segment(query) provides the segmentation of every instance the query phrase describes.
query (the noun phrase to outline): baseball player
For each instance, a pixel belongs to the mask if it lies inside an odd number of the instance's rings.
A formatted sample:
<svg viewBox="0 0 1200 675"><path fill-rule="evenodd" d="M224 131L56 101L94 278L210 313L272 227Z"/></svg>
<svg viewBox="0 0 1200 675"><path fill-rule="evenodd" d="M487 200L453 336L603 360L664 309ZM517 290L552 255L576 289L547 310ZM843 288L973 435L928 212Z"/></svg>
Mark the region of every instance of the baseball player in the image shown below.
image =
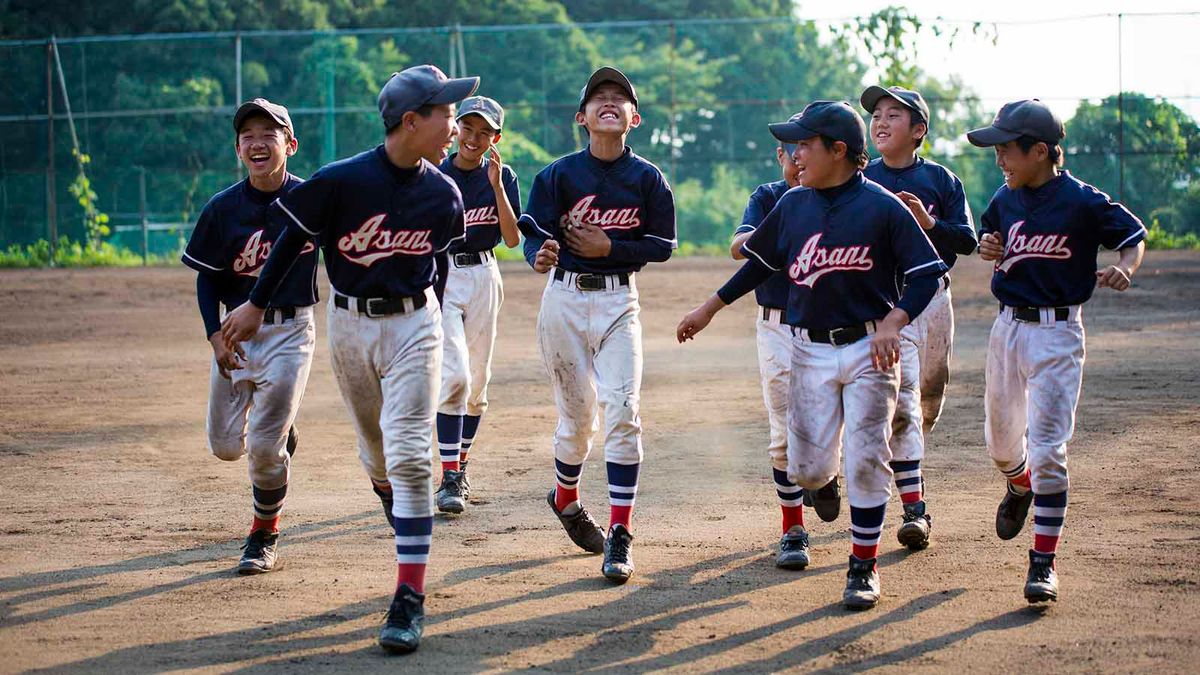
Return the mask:
<svg viewBox="0 0 1200 675"><path fill-rule="evenodd" d="M1146 231L1141 221L1098 189L1059 169L1064 159L1060 143L1065 135L1062 123L1046 105L1035 99L1003 105L991 126L968 132L968 140L978 147L993 147L1004 179L981 218L980 256L996 263L991 288L1001 307L990 334L985 374L985 439L989 454L1008 482L996 516L996 533L1004 541L1020 534L1032 503L1034 514L1034 533L1024 593L1028 603L1057 601L1058 587L1055 558L1067 506L1068 479L1066 445L1072 436L1085 356L1085 334L1080 310L1097 285L1124 292L1142 260ZM1097 253L1100 246L1119 251L1119 262L1097 271Z"/></svg>
<svg viewBox="0 0 1200 675"><path fill-rule="evenodd" d="M961 181L946 168L917 154L929 131L931 120L930 110L921 93L899 87L870 86L860 96L860 104L871 115L870 137L882 156L871 161L864 170L864 175L897 195L906 204L947 267L952 268L958 256L973 253L978 243ZM897 532L898 541L913 551L927 548L932 520L926 509L922 468L925 436L933 429L941 413L948 378L954 328L950 291L950 276L942 275L939 287L928 307L902 331L900 376L901 380L891 444L893 456L891 466L903 506L903 521Z"/></svg>
<svg viewBox="0 0 1200 675"><path fill-rule="evenodd" d="M316 236L322 247L333 294L327 317L333 371L357 432L359 456L378 494L390 508L398 566L397 588L378 642L389 652L410 652L418 647L424 624L424 581L433 524L432 453L434 416L438 400L443 337L439 305L444 288L450 245L464 237L463 199L453 181L437 170L457 133L454 105L475 91L479 78L449 79L435 66L420 65L392 75L377 99L387 135L378 147L326 166L271 207L270 217L286 224L248 301L227 317L222 329L227 342L241 342L254 334L261 322L264 302L307 241Z"/></svg>
<svg viewBox="0 0 1200 675"><path fill-rule="evenodd" d="M637 93L628 78L616 68L602 67L592 74L580 95L576 122L586 127L590 143L584 150L560 158L537 174L519 226L526 238L525 255L536 272L550 272L537 323L539 349L553 384L559 419L553 440L557 481L546 499L574 543L586 551L605 554L601 572L609 579L622 584L633 574L631 519L643 454L639 408L642 362L640 309L634 274L647 263L667 261L676 245L674 199L663 173L624 144L629 131L640 124ZM606 537L580 503L580 476L597 426L597 401L603 409L606 429L604 450L609 490L610 524Z"/></svg>
<svg viewBox="0 0 1200 675"><path fill-rule="evenodd" d="M201 212L181 259L197 272L197 299L207 338L213 349L207 421L209 451L222 460L234 461L246 454L253 497L253 520L237 569L239 574L261 574L276 568L280 517L288 487L291 456L296 446L294 424L310 371L315 342L312 305L317 302L315 248L309 245L264 305L264 328L252 339L229 349L220 334L221 305L230 310L244 303L282 227L266 218L270 201L283 196L303 182L286 171L287 158L296 152L298 145L287 109L259 97L240 106L234 115L235 149L249 176L212 197Z"/></svg>
<svg viewBox="0 0 1200 675"><path fill-rule="evenodd" d="M773 478L782 514L782 535L776 560L776 566L786 569L804 569L809 563L809 541L803 518L804 491L787 478L787 429L788 385L791 361L791 330L784 321L790 284L787 274L778 271L754 290L759 307L756 320L756 336L759 366L770 431L768 454L771 461ZM746 259L740 249L785 192L798 185L798 167L793 159L795 145L780 143L776 148L776 158L782 170L782 179L758 186L751 195L740 224L735 231L730 250L734 260Z"/></svg>
<svg viewBox="0 0 1200 675"><path fill-rule="evenodd" d="M785 270L791 282L786 320L793 328L787 445L788 479L806 489L822 488L838 473L844 427L847 490L850 507L852 547L843 604L852 610L872 607L878 602L880 589L875 559L892 480L888 439L900 380L894 366L899 358L900 329L928 305L945 267L907 208L894 194L864 178L866 125L846 102L816 101L786 122L769 125L771 133L781 142L798 144L794 156L803 188L788 191L741 249L750 260L712 297L684 317L676 331L681 343L699 333L719 310L768 279L773 272ZM896 279L901 272L906 280L903 295L899 294Z"/></svg>
<svg viewBox="0 0 1200 675"><path fill-rule="evenodd" d="M442 162L438 169L454 180L464 197L466 238L451 247L449 276L442 311L444 339L441 392L436 426L443 478L435 497L440 512L462 513L471 489L467 474L468 456L488 404L487 393L499 309L503 301L503 285L492 249L502 241L511 249L521 243L514 210L521 208L516 174L505 164L495 146L501 139L505 111L494 99L478 96L464 100L458 110L458 151Z"/></svg>

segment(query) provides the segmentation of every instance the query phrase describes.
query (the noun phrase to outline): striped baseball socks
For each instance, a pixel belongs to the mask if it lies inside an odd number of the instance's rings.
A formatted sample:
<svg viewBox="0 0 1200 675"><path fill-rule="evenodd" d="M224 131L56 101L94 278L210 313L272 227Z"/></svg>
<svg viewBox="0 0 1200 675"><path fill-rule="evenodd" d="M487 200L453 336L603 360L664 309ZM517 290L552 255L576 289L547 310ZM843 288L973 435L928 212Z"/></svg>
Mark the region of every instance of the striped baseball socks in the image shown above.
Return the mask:
<svg viewBox="0 0 1200 675"><path fill-rule="evenodd" d="M772 469L775 486L782 514L782 530L785 535L790 528L796 525L804 526L803 513L803 489L789 480L786 472L778 469Z"/></svg>
<svg viewBox="0 0 1200 675"><path fill-rule="evenodd" d="M467 415L462 418L461 446L459 458L460 465L465 465L468 460L468 455L477 433L481 420L481 416Z"/></svg>
<svg viewBox="0 0 1200 675"><path fill-rule="evenodd" d="M612 462L606 462L610 496L610 522L609 527L619 524L624 525L627 530L631 530L631 516L637 492L640 464L619 464Z"/></svg>
<svg viewBox="0 0 1200 675"><path fill-rule="evenodd" d="M398 569L397 578L397 588L403 585L409 585L415 592L423 594L426 569L429 557L433 522L433 516L428 517L406 518L393 518Z"/></svg>
<svg viewBox="0 0 1200 675"><path fill-rule="evenodd" d="M1015 493L1024 495L1031 490L1031 482L1030 473L1025 459L1023 459L1015 467L1009 470L1000 469Z"/></svg>
<svg viewBox="0 0 1200 675"><path fill-rule="evenodd" d="M460 415L449 415L438 413L436 417L436 427L441 467L443 471L459 471L459 466L462 439L464 431L464 418Z"/></svg>
<svg viewBox="0 0 1200 675"><path fill-rule="evenodd" d="M580 510L579 499L579 485L583 464L576 465L568 464L556 459L555 507L558 512L567 515L572 515Z"/></svg>
<svg viewBox="0 0 1200 675"><path fill-rule="evenodd" d="M1049 554L1055 553L1062 532L1067 504L1067 491L1058 493L1046 494L1034 494L1033 508L1034 514L1034 539L1033 550L1038 553Z"/></svg>
<svg viewBox="0 0 1200 675"><path fill-rule="evenodd" d="M270 532L277 532L279 528L280 515L287 491L287 483L276 489L265 490L252 485L253 505L254 509L251 532L264 529Z"/></svg>
<svg viewBox="0 0 1200 675"><path fill-rule="evenodd" d="M852 555L859 560L869 560L877 557L878 548L881 536L886 507L886 503L875 507L865 508L850 505Z"/></svg>
<svg viewBox="0 0 1200 675"><path fill-rule="evenodd" d="M894 473L894 478L902 503L911 504L920 502L923 498L922 474L920 460L898 460L888 463Z"/></svg>

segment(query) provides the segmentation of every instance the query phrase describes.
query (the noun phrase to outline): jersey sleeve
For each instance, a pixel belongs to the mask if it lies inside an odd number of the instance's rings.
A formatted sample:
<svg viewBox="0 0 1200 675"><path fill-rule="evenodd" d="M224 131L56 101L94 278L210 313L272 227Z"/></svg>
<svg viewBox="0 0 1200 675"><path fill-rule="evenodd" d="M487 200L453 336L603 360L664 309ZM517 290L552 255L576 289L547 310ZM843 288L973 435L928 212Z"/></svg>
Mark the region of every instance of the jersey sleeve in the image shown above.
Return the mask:
<svg viewBox="0 0 1200 675"><path fill-rule="evenodd" d="M434 245L435 253L444 253L453 243L465 239L465 212L461 192L451 184L453 196L446 221L443 227L436 232L434 238Z"/></svg>
<svg viewBox="0 0 1200 675"><path fill-rule="evenodd" d="M675 204L672 190L661 172L655 171L655 176L646 197L646 209L647 219L644 236L668 245L671 249L675 249L678 245L676 229L677 225Z"/></svg>
<svg viewBox="0 0 1200 675"><path fill-rule="evenodd" d="M909 210L897 200L889 206L889 229L890 241L899 272L907 279L925 276L934 276L939 277L949 269L941 259L933 245Z"/></svg>
<svg viewBox="0 0 1200 675"><path fill-rule="evenodd" d="M275 200L268 210L268 217L274 223L278 223L289 228L297 229L309 238L317 236L325 227L328 220L327 215L335 209L336 193L336 181L319 169L311 178L295 186L285 195Z"/></svg>
<svg viewBox="0 0 1200 675"><path fill-rule="evenodd" d="M1000 231L999 214L999 209L998 202L1004 188L1000 188L992 197L980 220L980 236L989 233L996 233Z"/></svg>
<svg viewBox="0 0 1200 675"><path fill-rule="evenodd" d="M518 228L527 239L541 241L558 238L557 221L560 214L553 177L553 167L548 167L537 174L531 187L526 207L518 220Z"/></svg>
<svg viewBox="0 0 1200 675"><path fill-rule="evenodd" d="M520 189L516 174L511 169L506 166L503 177L503 188L510 204L513 209L516 216L520 218L521 212Z"/></svg>
<svg viewBox="0 0 1200 675"><path fill-rule="evenodd" d="M790 204L786 194L767 215L756 228L748 240L744 242L740 250L743 255L749 259L753 260L773 271L782 271L787 265L787 252L781 239L783 214Z"/></svg>
<svg viewBox="0 0 1200 675"><path fill-rule="evenodd" d="M942 194L941 214L935 218L935 224L931 231L932 236L938 237L940 241L949 242L951 250L960 255L967 255L974 252L978 244L970 210L961 181L955 176L947 172L945 189Z"/></svg>
<svg viewBox="0 0 1200 675"><path fill-rule="evenodd" d="M764 207L763 197L764 188L760 185L751 195L744 211L741 223L735 230L734 235L754 231L765 218L768 212Z"/></svg>
<svg viewBox="0 0 1200 675"><path fill-rule="evenodd" d="M1145 239L1147 233L1142 221L1129 211L1124 205L1112 201L1108 195L1088 185L1088 195L1090 211L1098 228L1100 242L1106 249L1117 250L1135 245Z"/></svg>
<svg viewBox="0 0 1200 675"><path fill-rule="evenodd" d="M219 272L224 269L222 232L219 218L215 215L216 209L210 201L201 211L181 258L184 264L201 273L210 273Z"/></svg>

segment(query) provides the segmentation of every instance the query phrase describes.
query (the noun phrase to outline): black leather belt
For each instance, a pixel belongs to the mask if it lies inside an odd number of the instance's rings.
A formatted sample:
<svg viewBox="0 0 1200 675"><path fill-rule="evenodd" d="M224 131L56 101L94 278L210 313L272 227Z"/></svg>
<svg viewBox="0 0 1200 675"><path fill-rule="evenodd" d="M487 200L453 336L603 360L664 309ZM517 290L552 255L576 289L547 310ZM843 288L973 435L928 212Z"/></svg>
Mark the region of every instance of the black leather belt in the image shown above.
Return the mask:
<svg viewBox="0 0 1200 675"><path fill-rule="evenodd" d="M354 298L334 293L334 305L341 309L354 310L363 315L373 318L403 313L410 310L405 306L405 301L410 301L412 310L416 310L425 306L427 302L427 296L423 294L409 297L381 298Z"/></svg>
<svg viewBox="0 0 1200 675"><path fill-rule="evenodd" d="M577 289L583 291L598 291L607 290L607 279L615 276L620 286L629 286L629 274L624 272L610 275L587 273L575 273L575 284ZM559 281L563 281L567 275L566 271L560 268L556 268L554 275L555 280Z"/></svg>
<svg viewBox="0 0 1200 675"><path fill-rule="evenodd" d="M263 324L275 324L294 319L297 312L295 307L279 307L277 308L268 308L264 311Z"/></svg>
<svg viewBox="0 0 1200 675"><path fill-rule="evenodd" d="M453 254L452 258L455 266L459 267L476 266L488 261L493 255L489 252L486 251L482 252L469 252Z"/></svg>
<svg viewBox="0 0 1200 675"><path fill-rule="evenodd" d="M1010 307L1014 319L1025 322L1038 323L1041 321L1041 314L1042 308L1036 307ZM1067 307L1053 307L1055 321L1067 321L1070 316L1070 309ZM1000 312L1004 311L1005 306L1000 303Z"/></svg>
<svg viewBox="0 0 1200 675"><path fill-rule="evenodd" d="M783 318L786 314L786 310L780 308L764 306L760 306L762 320L769 321L771 317L772 312L780 312L780 321L782 322Z"/></svg>
<svg viewBox="0 0 1200 675"><path fill-rule="evenodd" d="M863 324L823 330L804 329L807 336L811 342L841 346L854 343L869 335L868 325ZM870 322L871 331L874 329L874 322ZM801 329L793 327L793 333Z"/></svg>
<svg viewBox="0 0 1200 675"><path fill-rule="evenodd" d="M940 279L940 284L943 290L948 290L951 284L951 280L948 274L944 274Z"/></svg>

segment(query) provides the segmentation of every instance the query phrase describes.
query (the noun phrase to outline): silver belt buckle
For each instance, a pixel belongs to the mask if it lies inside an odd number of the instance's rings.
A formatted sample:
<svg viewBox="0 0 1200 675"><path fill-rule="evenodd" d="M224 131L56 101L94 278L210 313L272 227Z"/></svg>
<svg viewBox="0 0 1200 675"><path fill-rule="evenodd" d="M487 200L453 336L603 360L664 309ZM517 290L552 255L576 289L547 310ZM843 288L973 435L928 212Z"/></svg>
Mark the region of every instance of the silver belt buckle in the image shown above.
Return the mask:
<svg viewBox="0 0 1200 675"><path fill-rule="evenodd" d="M838 339L838 335L839 335L847 329L844 327L839 327L830 330L829 333L830 340L830 344L836 346L840 346Z"/></svg>
<svg viewBox="0 0 1200 675"><path fill-rule="evenodd" d="M377 301L381 302L385 299L379 298L368 298L365 300L364 315L370 318L379 318L386 315L382 314L376 314L372 308L372 304Z"/></svg>

